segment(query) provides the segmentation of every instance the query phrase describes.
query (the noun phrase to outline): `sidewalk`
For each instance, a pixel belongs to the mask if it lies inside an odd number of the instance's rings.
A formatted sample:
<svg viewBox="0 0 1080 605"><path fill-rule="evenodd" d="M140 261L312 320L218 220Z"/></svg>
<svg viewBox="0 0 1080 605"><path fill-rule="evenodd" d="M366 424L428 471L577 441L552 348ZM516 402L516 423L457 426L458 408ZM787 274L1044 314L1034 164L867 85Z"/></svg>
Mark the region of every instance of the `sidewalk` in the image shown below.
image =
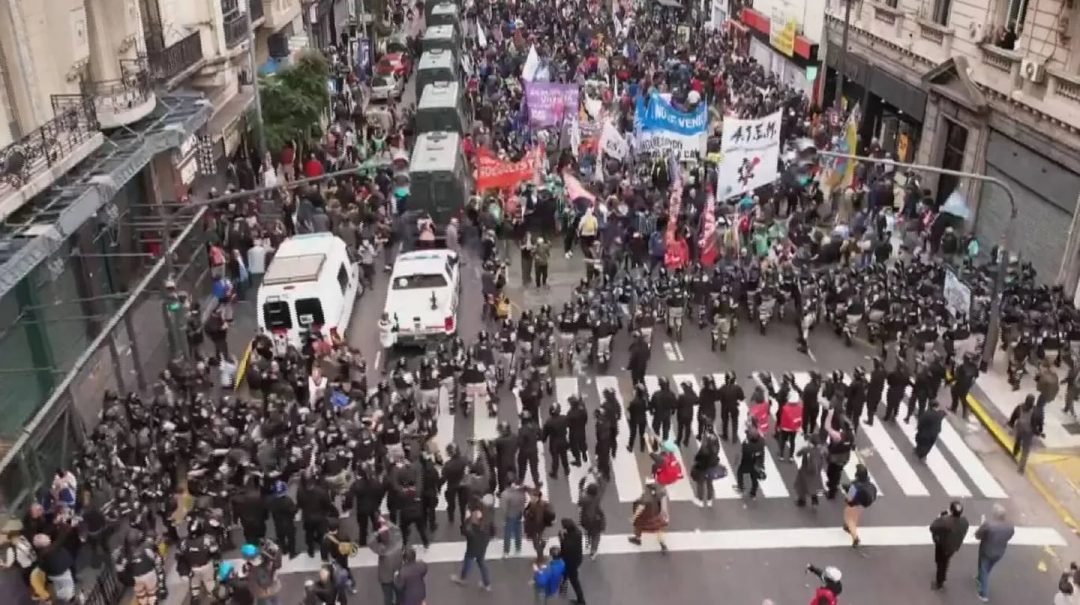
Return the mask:
<svg viewBox="0 0 1080 605"><path fill-rule="evenodd" d="M1057 398L1045 405L1045 437L1036 441L1036 448L1030 457L1025 474L1034 488L1073 532L1080 536L1080 471L1080 422L1074 417L1063 412L1065 390L1062 386ZM1011 455L1014 441L1007 422L1013 410L1029 394L1035 393L1035 387L1030 373L1023 378L1019 391L1014 391L1007 381L1005 352L997 351L991 369L979 376L967 402L973 413L1004 450ZM1058 373L1064 378L1064 367Z"/></svg>

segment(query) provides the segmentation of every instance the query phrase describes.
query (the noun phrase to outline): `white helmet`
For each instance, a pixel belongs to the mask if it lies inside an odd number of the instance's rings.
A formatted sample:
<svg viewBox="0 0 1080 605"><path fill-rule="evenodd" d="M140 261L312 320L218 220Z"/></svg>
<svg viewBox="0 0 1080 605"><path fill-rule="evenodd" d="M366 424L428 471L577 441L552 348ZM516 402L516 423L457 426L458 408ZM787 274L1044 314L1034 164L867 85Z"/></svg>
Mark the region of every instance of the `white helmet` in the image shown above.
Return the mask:
<svg viewBox="0 0 1080 605"><path fill-rule="evenodd" d="M828 566L823 570L822 577L826 582L835 583L839 583L842 578L842 574L838 567L832 566Z"/></svg>

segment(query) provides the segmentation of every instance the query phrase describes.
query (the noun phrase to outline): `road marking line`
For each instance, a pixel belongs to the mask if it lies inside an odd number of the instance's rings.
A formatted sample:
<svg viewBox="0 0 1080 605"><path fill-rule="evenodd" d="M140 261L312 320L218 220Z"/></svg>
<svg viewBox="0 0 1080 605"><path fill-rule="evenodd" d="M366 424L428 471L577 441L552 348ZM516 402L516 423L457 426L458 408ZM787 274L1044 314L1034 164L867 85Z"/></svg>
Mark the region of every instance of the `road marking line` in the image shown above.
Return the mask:
<svg viewBox="0 0 1080 605"><path fill-rule="evenodd" d="M940 450L940 444L935 444L928 454L925 460L926 464L949 496L956 497L970 497L971 493L961 478L949 464ZM916 425L905 422L896 423L913 447L915 445ZM947 420L943 425L947 425Z"/></svg>
<svg viewBox="0 0 1080 605"><path fill-rule="evenodd" d="M455 415L449 411L450 395L449 391L440 385L438 393L438 404L439 408L438 417L436 423L437 433L434 439L439 452L446 452L446 446L454 441ZM438 492L438 499L437 510L442 511L447 510L447 505L445 497L445 490L440 489Z"/></svg>
<svg viewBox="0 0 1080 605"><path fill-rule="evenodd" d="M664 342L663 346L665 354L669 361L675 362L680 360L676 356L672 343L668 342Z"/></svg>
<svg viewBox="0 0 1080 605"><path fill-rule="evenodd" d="M674 455L683 471L683 478L668 486L667 491L672 501L689 501L693 499L693 491L688 479L689 469L684 462L680 452L676 451ZM653 375L646 375L644 381L649 397L659 390L659 381L657 376ZM662 437L657 434L659 440Z"/></svg>
<svg viewBox="0 0 1080 605"><path fill-rule="evenodd" d="M728 473L722 478L713 481L714 492L716 499L741 499L741 494L735 491L735 468L729 463L722 445L718 453L719 462L727 469ZM694 374L677 374L672 377L676 385L685 382L689 382L696 393L700 394L700 388ZM699 413L695 411L691 425L691 430L698 448L702 446L696 438L699 430Z"/></svg>
<svg viewBox="0 0 1080 605"><path fill-rule="evenodd" d="M920 479L914 468L910 464L896 445L880 421L870 425L862 425L862 432L869 438L875 451L883 462L889 469L906 496L929 496L929 491Z"/></svg>
<svg viewBox="0 0 1080 605"><path fill-rule="evenodd" d="M685 358L681 350L681 348L678 342L673 342L672 345L675 351L678 361L685 361Z"/></svg>
<svg viewBox="0 0 1080 605"><path fill-rule="evenodd" d="M569 408L567 403L568 398L579 394L577 377L558 376L555 380L555 390L556 398L563 409L563 414L566 414ZM587 468L584 463L580 466L575 466L571 464L567 479L569 483L570 495L571 501L575 504L579 502L580 491L578 487L587 474Z"/></svg>
<svg viewBox="0 0 1080 605"><path fill-rule="evenodd" d="M543 441L538 443L538 451L536 468L542 485L542 492L544 500L550 502L550 480L547 475L545 449ZM531 474L526 468L525 476L518 477L522 484L535 489L535 486ZM523 411L523 405L517 389L513 389L512 393L516 403L519 416ZM541 418L534 419L539 423Z"/></svg>
<svg viewBox="0 0 1080 605"><path fill-rule="evenodd" d="M947 420L943 425L939 439L953 455L962 469L971 479L981 493L988 498L1003 499L1008 498L1008 495L1002 487L972 450L964 443L963 439L952 425Z"/></svg>
<svg viewBox="0 0 1080 605"><path fill-rule="evenodd" d="M758 551L782 549L850 548L851 538L840 527L803 527L803 528L690 531L666 532L666 542L671 551L694 552L733 551ZM863 547L928 547L932 545L932 538L924 525L907 526L859 527L859 535ZM1016 528L1009 547L1026 547L1065 546L1066 542L1058 531L1050 527L1029 526ZM605 535L599 546L599 555L618 555L659 552L660 548L656 541L646 537L642 546L633 545L627 540L628 534ZM465 545L463 541L433 543L428 550L418 552L419 557L429 564L444 563L460 563L464 556ZM318 556L310 557L304 554L284 561L280 574L315 573L325 564ZM361 548L349 561L350 568L369 568L378 566L378 557L371 549ZM489 560L496 558L501 551L501 541L493 540L489 545ZM964 541L967 546L979 544L974 535L977 527L971 527ZM527 549L522 553L511 556L515 558L534 558L534 553ZM169 575L169 585L183 581L173 571Z"/></svg>
<svg viewBox="0 0 1080 605"><path fill-rule="evenodd" d="M620 502L633 502L640 498L642 491L642 477L636 461L636 453L619 451L612 459L612 472ZM610 388L615 392L617 399L622 407L622 413L618 422L618 434L629 440L630 431L624 399L621 394L617 380L614 376L596 376L596 389L603 401L603 391ZM616 443L616 449L621 450L624 443Z"/></svg>

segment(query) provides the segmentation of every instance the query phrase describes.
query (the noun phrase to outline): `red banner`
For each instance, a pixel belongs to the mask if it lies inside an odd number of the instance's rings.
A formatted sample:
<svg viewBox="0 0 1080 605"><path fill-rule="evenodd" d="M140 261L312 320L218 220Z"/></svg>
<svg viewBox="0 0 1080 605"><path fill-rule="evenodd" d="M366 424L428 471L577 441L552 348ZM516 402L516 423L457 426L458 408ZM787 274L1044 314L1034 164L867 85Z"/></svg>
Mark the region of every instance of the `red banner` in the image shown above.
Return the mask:
<svg viewBox="0 0 1080 605"><path fill-rule="evenodd" d="M476 154L476 190L515 188L520 183L531 178L540 166L543 158L543 149L539 147L529 153L518 162L508 162L497 157L487 148L479 147Z"/></svg>
<svg viewBox="0 0 1080 605"><path fill-rule="evenodd" d="M699 256L699 262L706 267L711 267L716 261L718 252L716 242L715 197L710 193L705 205L701 222L701 232L698 244Z"/></svg>

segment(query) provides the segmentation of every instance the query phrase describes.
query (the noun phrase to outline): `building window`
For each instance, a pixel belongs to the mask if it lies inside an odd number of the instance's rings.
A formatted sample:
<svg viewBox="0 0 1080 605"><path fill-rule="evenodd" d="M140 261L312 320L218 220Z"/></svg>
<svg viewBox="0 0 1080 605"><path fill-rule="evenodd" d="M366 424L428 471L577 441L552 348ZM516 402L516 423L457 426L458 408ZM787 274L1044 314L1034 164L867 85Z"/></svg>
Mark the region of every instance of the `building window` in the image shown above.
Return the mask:
<svg viewBox="0 0 1080 605"><path fill-rule="evenodd" d="M951 0L934 0L933 12L932 17L933 22L943 26L947 26L951 10Z"/></svg>
<svg viewBox="0 0 1080 605"><path fill-rule="evenodd" d="M995 33L995 45L1009 51L1015 50L1017 40L1022 33L1028 5L1028 0L1004 0L1005 12L1003 22L1004 24L999 31Z"/></svg>
<svg viewBox="0 0 1080 605"><path fill-rule="evenodd" d="M968 131L966 127L950 120L946 120L946 138L941 161L941 168L952 171L962 171L964 162L968 137ZM954 175L944 174L939 177L936 199L938 207L956 190L960 183L959 178Z"/></svg>
<svg viewBox="0 0 1080 605"><path fill-rule="evenodd" d="M884 4L891 8L895 8L894 9L898 7L898 0L884 0Z"/></svg>

